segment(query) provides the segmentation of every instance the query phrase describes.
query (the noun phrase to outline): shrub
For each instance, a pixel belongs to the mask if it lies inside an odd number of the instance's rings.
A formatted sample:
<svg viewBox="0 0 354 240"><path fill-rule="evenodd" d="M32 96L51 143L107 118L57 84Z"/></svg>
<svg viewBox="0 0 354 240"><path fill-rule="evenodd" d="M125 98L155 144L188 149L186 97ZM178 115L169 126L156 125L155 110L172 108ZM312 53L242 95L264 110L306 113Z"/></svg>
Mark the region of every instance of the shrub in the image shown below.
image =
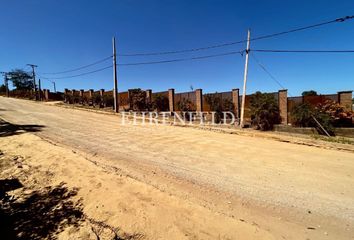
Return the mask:
<svg viewBox="0 0 354 240"><path fill-rule="evenodd" d="M89 103L89 101L88 97L84 95L81 99L82 104L84 105Z"/></svg>
<svg viewBox="0 0 354 240"><path fill-rule="evenodd" d="M211 112L215 112L215 123L220 123L223 116L223 111L229 111L233 112L234 106L234 105L231 100L227 99L222 100L217 94L209 94L205 96L205 101L209 104Z"/></svg>
<svg viewBox="0 0 354 240"><path fill-rule="evenodd" d="M93 93L92 100L92 102L94 106L97 105L100 107L102 107L102 99L100 94L98 93Z"/></svg>
<svg viewBox="0 0 354 240"><path fill-rule="evenodd" d="M273 129L273 125L280 122L280 117L278 105L276 100L273 94L257 92L251 97L250 106L251 112L252 126L257 129L264 131Z"/></svg>
<svg viewBox="0 0 354 240"><path fill-rule="evenodd" d="M293 125L301 127L310 127L314 125L312 116L314 113L314 108L310 105L307 103L303 103L301 104L295 105L291 112L291 117Z"/></svg>
<svg viewBox="0 0 354 240"><path fill-rule="evenodd" d="M130 103L131 103L132 110L137 111L145 110L147 106L146 101L146 92L138 88L139 89L135 89L129 90Z"/></svg>
<svg viewBox="0 0 354 240"><path fill-rule="evenodd" d="M113 107L114 105L114 99L113 95L109 94L110 95L104 95L103 98L104 105L107 107Z"/></svg>
<svg viewBox="0 0 354 240"><path fill-rule="evenodd" d="M158 111L168 111L169 109L169 101L168 97L162 94L158 94L155 96L154 97L151 108Z"/></svg>
<svg viewBox="0 0 354 240"><path fill-rule="evenodd" d="M327 115L329 119L328 121L330 122L331 126L336 127L351 127L353 126L352 121L353 115L353 111L346 111L344 107L340 106L340 104L335 102L336 101L328 100L323 103L318 104L315 109L318 115L319 114Z"/></svg>
<svg viewBox="0 0 354 240"><path fill-rule="evenodd" d="M310 91L306 91L302 92L302 96L317 96L318 95L316 91L312 90L308 90Z"/></svg>
<svg viewBox="0 0 354 240"><path fill-rule="evenodd" d="M73 102L73 96L70 94L64 94L64 99L66 103L73 104L74 100Z"/></svg>
<svg viewBox="0 0 354 240"><path fill-rule="evenodd" d="M77 95L73 95L75 96L72 96L73 102L75 104L77 104L81 102L81 97Z"/></svg>
<svg viewBox="0 0 354 240"><path fill-rule="evenodd" d="M177 105L179 107L180 111L185 111L187 112L194 111L195 107L193 103L188 99L183 98L183 99L178 102Z"/></svg>
<svg viewBox="0 0 354 240"><path fill-rule="evenodd" d="M325 103L321 103L314 107L313 107L306 103L298 104L300 105L295 106L291 113L291 117L295 126L306 127L315 127L319 132L324 134L322 130L315 121L313 117L322 125L329 134L334 135L333 128L336 127L351 127L354 125L352 124L353 112L351 111L347 111L337 103L328 99Z"/></svg>
<svg viewBox="0 0 354 240"><path fill-rule="evenodd" d="M188 99L183 98L183 99L178 102L177 105L180 110L180 111L184 112L184 116L187 121L191 120L190 117L190 112L194 111L195 107L193 103Z"/></svg>
<svg viewBox="0 0 354 240"><path fill-rule="evenodd" d="M6 87L3 83L1 86L0 84L0 93L5 93L6 91Z"/></svg>

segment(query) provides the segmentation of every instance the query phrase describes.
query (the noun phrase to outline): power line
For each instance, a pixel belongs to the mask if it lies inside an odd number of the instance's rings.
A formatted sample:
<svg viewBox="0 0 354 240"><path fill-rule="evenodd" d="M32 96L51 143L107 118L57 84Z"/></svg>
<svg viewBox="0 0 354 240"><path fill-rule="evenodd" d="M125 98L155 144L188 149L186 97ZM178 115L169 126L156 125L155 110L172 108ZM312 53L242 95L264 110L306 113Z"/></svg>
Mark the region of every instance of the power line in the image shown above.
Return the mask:
<svg viewBox="0 0 354 240"><path fill-rule="evenodd" d="M250 51L255 52L262 52L279 53L354 53L354 50L278 50L260 49L253 49Z"/></svg>
<svg viewBox="0 0 354 240"><path fill-rule="evenodd" d="M261 69L275 82L283 89L285 89L285 87L275 78L273 74L270 73L270 71L268 71L264 65L257 59L255 55L251 52L251 56L256 62Z"/></svg>
<svg viewBox="0 0 354 240"><path fill-rule="evenodd" d="M158 64L169 63L185 61L195 60L211 58L216 57L231 55L239 54L242 55L244 51L232 51L234 52L229 52L218 54L210 55L195 57L187 58L183 58L167 60L158 61L142 62L124 63L116 64L119 66L128 66L145 65ZM87 75L94 73L99 72L112 67L113 66L109 66L102 68L92 71L70 76L56 77L50 78L46 76L40 75L42 79L59 79L72 78Z"/></svg>
<svg viewBox="0 0 354 240"><path fill-rule="evenodd" d="M246 39L238 41L225 43L203 47L180 50L171 51L159 52L141 53L119 54L119 56L133 57L136 56L146 56L163 55L192 52L217 48L229 46L244 43L248 42L247 41ZM249 41L253 41L270 38L282 35L296 32L319 27L330 24L335 23L341 23L347 20L353 19L354 15L350 16L347 16L328 21L315 24L303 27L293 29L276 33L261 36L249 39L251 40Z"/></svg>
<svg viewBox="0 0 354 240"><path fill-rule="evenodd" d="M350 16L348 16L339 18L329 21L311 25L303 27L293 29L286 31L281 32L267 35L262 36L251 39L251 41L264 39L282 35L291 33L305 30L322 26L334 23L341 23L347 20L353 19L354 17L354 15Z"/></svg>
<svg viewBox="0 0 354 240"><path fill-rule="evenodd" d="M112 56L110 56L105 58L89 64L87 65L82 66L80 67L67 70L58 72L44 73L41 74L53 74L53 75L57 74L61 74L66 73L73 72L83 69L96 65L103 62L107 61L107 60L112 58Z"/></svg>
<svg viewBox="0 0 354 240"><path fill-rule="evenodd" d="M128 66L145 65L158 64L167 63L178 62L194 60L204 59L217 57L231 55L238 54L242 55L244 51L232 51L234 52L230 52L218 54L209 55L196 57L186 58L181 58L168 60L154 61L144 62L126 63L119 63L116 65L121 66Z"/></svg>
<svg viewBox="0 0 354 240"><path fill-rule="evenodd" d="M58 79L62 79L71 78L87 75L98 72L105 70L112 67L112 65L108 66L107 66L103 68L102 68L92 71L79 74L75 75L67 76L59 77L49 78L44 76L40 76L43 78L46 79L54 79L52 80Z"/></svg>

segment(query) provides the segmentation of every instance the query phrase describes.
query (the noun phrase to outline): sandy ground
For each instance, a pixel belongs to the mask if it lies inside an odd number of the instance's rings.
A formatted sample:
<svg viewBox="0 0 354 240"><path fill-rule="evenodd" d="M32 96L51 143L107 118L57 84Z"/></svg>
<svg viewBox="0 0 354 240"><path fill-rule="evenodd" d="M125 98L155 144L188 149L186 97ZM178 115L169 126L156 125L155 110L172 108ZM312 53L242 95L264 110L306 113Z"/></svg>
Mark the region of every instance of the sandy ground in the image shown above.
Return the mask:
<svg viewBox="0 0 354 240"><path fill-rule="evenodd" d="M82 201L84 215L93 222L86 219L79 227L67 227L59 236L64 238L95 237L96 230L91 230L96 220L120 229L117 234L145 239L354 239L354 161L354 154L349 151L341 151L288 143L261 138L235 135L170 126L121 126L118 117L62 108L21 100L0 98L0 117L13 124L12 131L19 134L2 134L0 145L6 159L11 162L14 156L20 156L26 169L37 169L26 173L14 163L9 164L1 174L1 178L18 177L25 187L57 186L63 181L69 189L78 189L77 195L72 198ZM103 236L109 239L114 231ZM21 194L20 189L10 192ZM27 133L34 129L39 131ZM38 126L27 126L34 123Z"/></svg>

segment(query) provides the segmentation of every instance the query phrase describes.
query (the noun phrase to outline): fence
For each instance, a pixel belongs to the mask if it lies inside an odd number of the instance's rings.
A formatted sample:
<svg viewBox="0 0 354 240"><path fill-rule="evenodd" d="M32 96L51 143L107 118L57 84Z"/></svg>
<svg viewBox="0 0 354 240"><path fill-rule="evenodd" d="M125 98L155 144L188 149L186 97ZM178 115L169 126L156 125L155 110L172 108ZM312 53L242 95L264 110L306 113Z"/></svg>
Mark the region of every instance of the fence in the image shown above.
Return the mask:
<svg viewBox="0 0 354 240"><path fill-rule="evenodd" d="M155 102L158 96L164 98L169 103L162 109L158 109L161 111L181 111L180 107L180 103L184 101L190 102L192 107L189 111L202 111L207 112L212 109L207 100L207 96L211 96L219 98L221 102L227 101L233 104L233 111L238 118L240 115L240 108L242 100L242 96L239 95L239 89L233 89L232 91L216 93L211 93L203 94L201 89L189 92L175 93L175 89L170 89L167 91L158 92L154 93L150 90L146 90L146 102ZM279 106L280 114L283 124L291 123L291 118L290 114L292 110L297 104L306 103L315 106L328 100L334 101L338 103L347 110L352 110L352 91L343 91L336 94L332 94L313 96L305 96L287 97L287 90L278 90L280 91L271 93ZM52 93L47 89L41 90L41 95L45 101L52 100L62 100L66 101L65 96L69 95L73 97L87 98L92 100L94 96L101 96L101 99L106 98L112 98L113 94L113 91L104 91L104 89L97 91L91 89L87 91L82 90L71 90L65 89L64 93ZM119 106L119 110L124 111L131 110L132 107L130 95L130 91L118 92ZM10 96L26 98L34 98L34 94L33 91L10 91ZM250 111L250 102L253 94L245 96L245 122L250 121L251 116Z"/></svg>

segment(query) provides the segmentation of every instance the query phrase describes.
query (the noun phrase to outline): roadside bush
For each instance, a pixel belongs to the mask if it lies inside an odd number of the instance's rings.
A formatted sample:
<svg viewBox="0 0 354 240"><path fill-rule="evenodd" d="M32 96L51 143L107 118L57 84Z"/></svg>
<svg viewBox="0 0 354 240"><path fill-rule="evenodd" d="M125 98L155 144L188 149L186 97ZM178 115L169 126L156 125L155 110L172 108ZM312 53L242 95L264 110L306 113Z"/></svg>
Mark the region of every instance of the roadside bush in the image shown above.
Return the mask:
<svg viewBox="0 0 354 240"><path fill-rule="evenodd" d="M73 96L70 94L64 94L64 99L66 103L73 104L74 100L73 101Z"/></svg>
<svg viewBox="0 0 354 240"><path fill-rule="evenodd" d="M301 104L295 105L291 112L291 117L293 125L300 127L312 127L314 124L312 117L312 116L314 113L314 108L310 105L307 103L303 103Z"/></svg>
<svg viewBox="0 0 354 240"><path fill-rule="evenodd" d="M310 91L304 91L302 92L302 96L317 96L318 95L316 91L312 90L308 90Z"/></svg>
<svg viewBox="0 0 354 240"><path fill-rule="evenodd" d="M223 100L216 94L209 94L205 96L205 101L209 104L211 112L215 112L215 123L220 123L222 118L223 118L223 111L228 111L233 112L234 109L234 105L231 100L227 99L223 99Z"/></svg>
<svg viewBox="0 0 354 240"><path fill-rule="evenodd" d="M146 99L146 92L139 88L137 89L133 89L129 90L130 103L131 103L132 110L137 111L141 111L146 109L147 108Z"/></svg>
<svg viewBox="0 0 354 240"><path fill-rule="evenodd" d="M84 95L81 99L81 103L84 105L89 104L89 100L87 96Z"/></svg>
<svg viewBox="0 0 354 240"><path fill-rule="evenodd" d="M151 107L153 110L162 111L168 111L169 109L169 101L168 97L162 94L157 94L154 98L152 104L151 103Z"/></svg>
<svg viewBox="0 0 354 240"><path fill-rule="evenodd" d="M72 96L73 102L75 104L81 103L81 97L77 95L73 95L75 96Z"/></svg>
<svg viewBox="0 0 354 240"><path fill-rule="evenodd" d="M340 104L335 102L331 100L327 100L322 104L318 104L315 109L317 114L320 114L328 116L328 122L329 120L331 126L336 127L353 127L352 121L353 115L353 111L346 111L344 107L340 106Z"/></svg>
<svg viewBox="0 0 354 240"><path fill-rule="evenodd" d="M114 105L114 97L110 94L108 95L104 95L103 98L104 106L107 107L113 107Z"/></svg>
<svg viewBox="0 0 354 240"><path fill-rule="evenodd" d="M0 84L0 93L5 93L6 91L6 87L3 83L1 86Z"/></svg>
<svg viewBox="0 0 354 240"><path fill-rule="evenodd" d="M325 103L319 104L315 107L310 106L309 104L305 103L300 104L294 107L291 113L291 118L295 126L306 127L314 127L321 133L323 132L313 118L314 116L320 124L324 127L329 134L334 135L334 127L353 127L352 121L353 115L353 111L347 111L337 103L328 99Z"/></svg>
<svg viewBox="0 0 354 240"><path fill-rule="evenodd" d="M180 110L180 111L184 112L185 119L188 121L191 120L190 112L193 112L195 110L195 106L194 105L190 100L184 98L178 102L177 105Z"/></svg>
<svg viewBox="0 0 354 240"><path fill-rule="evenodd" d="M97 106L102 107L102 102L101 95L98 93L93 93L92 100L92 102L94 106L99 105Z"/></svg>
<svg viewBox="0 0 354 240"><path fill-rule="evenodd" d="M278 105L276 100L273 94L257 92L251 97L250 105L252 125L255 129L264 131L273 129L274 124L280 123L280 115Z"/></svg>

